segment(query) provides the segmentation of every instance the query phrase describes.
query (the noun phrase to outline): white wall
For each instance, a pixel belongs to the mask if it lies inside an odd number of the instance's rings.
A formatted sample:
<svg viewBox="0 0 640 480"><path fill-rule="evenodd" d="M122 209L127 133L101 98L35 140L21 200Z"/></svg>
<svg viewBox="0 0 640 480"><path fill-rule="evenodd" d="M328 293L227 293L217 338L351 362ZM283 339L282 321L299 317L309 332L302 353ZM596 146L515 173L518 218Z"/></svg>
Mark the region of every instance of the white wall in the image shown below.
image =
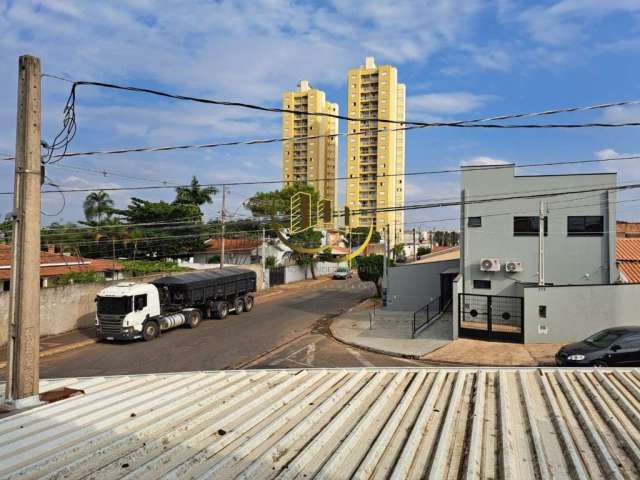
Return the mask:
<svg viewBox="0 0 640 480"><path fill-rule="evenodd" d="M525 343L547 343L579 341L600 330L616 326L640 325L640 284L624 284L620 285L594 285L543 287L524 287L524 313ZM546 318L541 318L539 311L540 304L546 306Z"/></svg>
<svg viewBox="0 0 640 480"><path fill-rule="evenodd" d="M440 274L450 268L457 268L459 264L459 259L446 261L400 265L389 268L389 288L387 294L387 308L394 310L414 311L440 296Z"/></svg>
<svg viewBox="0 0 640 480"><path fill-rule="evenodd" d="M452 304L453 320L452 324L453 326L452 337L454 340L458 338L458 327L459 305L459 294L462 293L463 281L464 281L462 275L458 275L453 282L453 287L452 296L453 294Z"/></svg>
<svg viewBox="0 0 640 480"><path fill-rule="evenodd" d="M312 278L311 270L308 266L305 277L305 267L296 265L285 267L285 284ZM346 264L340 264L332 262L317 262L314 267L316 276L324 276L333 274L339 266L346 266Z"/></svg>

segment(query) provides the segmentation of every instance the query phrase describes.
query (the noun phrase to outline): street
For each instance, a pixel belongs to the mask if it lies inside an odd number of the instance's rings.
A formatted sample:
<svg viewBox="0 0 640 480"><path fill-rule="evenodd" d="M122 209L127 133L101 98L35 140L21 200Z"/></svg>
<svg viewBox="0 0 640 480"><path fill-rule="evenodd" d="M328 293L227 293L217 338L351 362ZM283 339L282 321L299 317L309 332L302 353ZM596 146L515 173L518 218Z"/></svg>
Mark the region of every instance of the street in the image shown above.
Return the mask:
<svg viewBox="0 0 640 480"><path fill-rule="evenodd" d="M309 288L301 288L258 299L252 312L238 316L230 315L224 320L206 320L195 330L180 328L168 331L152 342L104 342L41 359L41 378L155 373L242 368L354 367L363 366L405 366L418 364L407 360L394 358L360 350L344 345L332 339L328 333L328 325L331 319L373 294L372 284L351 280L334 280Z"/></svg>

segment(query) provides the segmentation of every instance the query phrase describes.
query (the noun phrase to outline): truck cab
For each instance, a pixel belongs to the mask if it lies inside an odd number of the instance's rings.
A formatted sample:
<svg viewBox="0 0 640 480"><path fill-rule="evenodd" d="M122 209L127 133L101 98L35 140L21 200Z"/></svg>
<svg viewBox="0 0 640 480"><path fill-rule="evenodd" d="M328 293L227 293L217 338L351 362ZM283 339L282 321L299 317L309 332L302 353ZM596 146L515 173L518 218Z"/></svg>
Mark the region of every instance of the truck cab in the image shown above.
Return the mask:
<svg viewBox="0 0 640 480"><path fill-rule="evenodd" d="M102 290L96 298L97 307L96 318L97 335L99 339L116 340L125 340L142 338L143 324L150 318L158 316L161 312L160 301L158 291L154 285L128 282L108 287Z"/></svg>

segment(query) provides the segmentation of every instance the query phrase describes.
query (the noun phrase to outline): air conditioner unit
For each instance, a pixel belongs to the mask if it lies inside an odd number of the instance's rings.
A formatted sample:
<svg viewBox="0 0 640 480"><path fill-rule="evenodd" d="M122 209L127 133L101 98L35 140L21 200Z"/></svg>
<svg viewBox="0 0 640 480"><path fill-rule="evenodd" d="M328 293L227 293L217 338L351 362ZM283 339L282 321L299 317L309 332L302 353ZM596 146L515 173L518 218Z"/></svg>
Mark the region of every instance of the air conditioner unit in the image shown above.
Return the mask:
<svg viewBox="0 0 640 480"><path fill-rule="evenodd" d="M522 262L513 260L510 260L505 263L505 270L510 273L522 272L523 271L523 267Z"/></svg>
<svg viewBox="0 0 640 480"><path fill-rule="evenodd" d="M482 258L480 262L480 271L496 272L500 271L500 260L497 258Z"/></svg>

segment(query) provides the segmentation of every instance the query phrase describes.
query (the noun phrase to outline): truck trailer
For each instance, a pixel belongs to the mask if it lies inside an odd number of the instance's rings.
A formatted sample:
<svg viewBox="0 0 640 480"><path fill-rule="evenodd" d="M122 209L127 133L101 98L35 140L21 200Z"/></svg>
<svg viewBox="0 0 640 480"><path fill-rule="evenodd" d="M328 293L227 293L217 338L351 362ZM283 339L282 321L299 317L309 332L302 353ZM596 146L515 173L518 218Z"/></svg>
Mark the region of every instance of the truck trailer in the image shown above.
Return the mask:
<svg viewBox="0 0 640 480"><path fill-rule="evenodd" d="M230 312L238 315L252 310L254 303L253 295L256 290L256 272L245 269L228 267L223 269L163 277L148 283L123 282L103 289L96 298L97 307L96 318L96 332L98 340L125 340L142 339L146 341L152 340L163 331L185 325L190 328L196 328L204 318L213 318L224 319Z"/></svg>

